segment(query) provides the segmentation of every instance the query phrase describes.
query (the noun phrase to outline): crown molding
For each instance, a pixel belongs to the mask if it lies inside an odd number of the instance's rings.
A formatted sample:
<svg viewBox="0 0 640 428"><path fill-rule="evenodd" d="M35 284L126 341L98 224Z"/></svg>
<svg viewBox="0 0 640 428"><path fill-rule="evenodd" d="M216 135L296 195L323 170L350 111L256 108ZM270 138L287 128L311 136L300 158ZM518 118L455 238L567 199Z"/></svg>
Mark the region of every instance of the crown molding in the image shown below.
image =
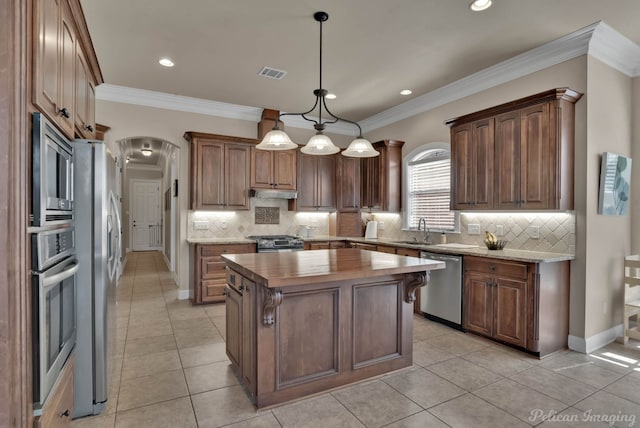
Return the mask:
<svg viewBox="0 0 640 428"><path fill-rule="evenodd" d="M578 57L588 54L630 77L640 76L640 47L601 20L581 29L468 76L374 115L359 122L363 132L369 132L449 103ZM108 84L101 84L96 89L96 99L101 100L179 111L257 122L261 120L262 109L258 108L169 94ZM282 121L289 127L313 130L313 124L298 116L283 116ZM356 130L354 126L345 122L327 125L327 132L344 135L355 135Z"/></svg>
<svg viewBox="0 0 640 428"><path fill-rule="evenodd" d="M158 108L167 110L180 111L236 119L259 122L261 117L262 112L261 108L245 106L165 93L108 84L102 84L96 87L96 99L107 101Z"/></svg>
<svg viewBox="0 0 640 428"><path fill-rule="evenodd" d="M615 69L632 78L640 76L640 47L632 41L621 34L605 23L600 21L591 39L589 47L589 54Z"/></svg>
<svg viewBox="0 0 640 428"><path fill-rule="evenodd" d="M487 68L447 85L403 103L370 117L360 123L366 131L371 131L477 93L585 54L588 52L588 44L598 23L596 23L543 45Z"/></svg>
<svg viewBox="0 0 640 428"><path fill-rule="evenodd" d="M591 55L630 77L637 77L640 73L640 47L602 21L599 21L567 35L521 54L435 90L379 113L360 122L365 132L380 128L474 94L586 54Z"/></svg>

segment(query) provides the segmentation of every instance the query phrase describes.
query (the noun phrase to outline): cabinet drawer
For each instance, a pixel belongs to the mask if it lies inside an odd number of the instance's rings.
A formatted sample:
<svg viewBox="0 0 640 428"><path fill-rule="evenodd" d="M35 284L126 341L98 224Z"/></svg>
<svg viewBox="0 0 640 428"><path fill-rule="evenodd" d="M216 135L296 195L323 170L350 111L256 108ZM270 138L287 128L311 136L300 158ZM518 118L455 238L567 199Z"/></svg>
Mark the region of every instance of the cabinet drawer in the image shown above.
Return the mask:
<svg viewBox="0 0 640 428"><path fill-rule="evenodd" d="M329 244L329 248L331 249L335 249L346 248L346 245L344 241L331 241Z"/></svg>
<svg viewBox="0 0 640 428"><path fill-rule="evenodd" d="M201 259L201 279L210 279L214 277L225 276L224 272L226 264L221 261L219 257L208 257Z"/></svg>
<svg viewBox="0 0 640 428"><path fill-rule="evenodd" d="M206 245L200 246L200 256L203 257L221 256L223 254L235 254L250 253L255 252L255 244L232 244L226 245Z"/></svg>
<svg viewBox="0 0 640 428"><path fill-rule="evenodd" d="M42 411L42 415L35 419L35 427L40 428L60 428L70 426L74 411L74 387L73 372L74 358L73 353L65 365L65 366L56 384L53 388Z"/></svg>
<svg viewBox="0 0 640 428"><path fill-rule="evenodd" d="M415 249L403 248L397 248L396 254L406 256L416 257L420 258L420 251Z"/></svg>
<svg viewBox="0 0 640 428"><path fill-rule="evenodd" d="M488 259L471 257L465 257L464 263L467 271L471 271L489 274L491 275L504 276L515 278L527 279L528 269L528 265L523 263L500 261L492 259Z"/></svg>
<svg viewBox="0 0 640 428"><path fill-rule="evenodd" d="M225 289L225 283L224 279L221 281L202 281L202 298L204 302L220 301L224 301L224 296L223 292Z"/></svg>
<svg viewBox="0 0 640 428"><path fill-rule="evenodd" d="M376 251L386 253L392 254L396 254L396 247L381 245L377 245Z"/></svg>

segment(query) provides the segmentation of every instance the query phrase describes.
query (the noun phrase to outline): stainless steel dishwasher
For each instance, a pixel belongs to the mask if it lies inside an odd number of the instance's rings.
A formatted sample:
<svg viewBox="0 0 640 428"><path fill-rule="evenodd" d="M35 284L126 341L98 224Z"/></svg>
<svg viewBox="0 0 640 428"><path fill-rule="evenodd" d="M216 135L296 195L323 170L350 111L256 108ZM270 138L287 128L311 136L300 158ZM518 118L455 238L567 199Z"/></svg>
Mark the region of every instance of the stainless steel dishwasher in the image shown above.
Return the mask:
<svg viewBox="0 0 640 428"><path fill-rule="evenodd" d="M421 252L421 258L442 261L446 263L445 269L430 271L430 279L426 287L421 287L421 311L424 312L427 318L437 321L458 329L462 329L462 256L449 255L427 252Z"/></svg>

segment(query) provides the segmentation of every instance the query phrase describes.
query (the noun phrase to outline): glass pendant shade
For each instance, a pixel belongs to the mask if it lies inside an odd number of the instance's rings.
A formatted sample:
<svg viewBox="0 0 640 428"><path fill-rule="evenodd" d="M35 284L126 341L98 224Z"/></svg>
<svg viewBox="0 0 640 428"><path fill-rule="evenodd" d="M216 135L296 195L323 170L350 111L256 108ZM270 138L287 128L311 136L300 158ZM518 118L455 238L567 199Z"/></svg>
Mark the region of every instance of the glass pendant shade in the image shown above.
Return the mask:
<svg viewBox="0 0 640 428"><path fill-rule="evenodd" d="M374 157L379 155L380 153L374 149L371 143L367 140L361 137L359 137L351 142L347 149L341 153L343 155L349 157L361 158Z"/></svg>
<svg viewBox="0 0 640 428"><path fill-rule="evenodd" d="M306 154L313 155L328 155L337 153L341 150L336 146L334 145L330 138L325 135L321 133L317 133L309 139L308 143L303 147L301 148L301 152Z"/></svg>
<svg viewBox="0 0 640 428"><path fill-rule="evenodd" d="M141 148L141 152L144 156L148 157L152 155L152 150L147 148L143 148L142 150Z"/></svg>
<svg viewBox="0 0 640 428"><path fill-rule="evenodd" d="M284 131L277 129L273 129L266 134L261 142L256 147L257 149L266 150L286 150L295 149L298 147L290 138Z"/></svg>

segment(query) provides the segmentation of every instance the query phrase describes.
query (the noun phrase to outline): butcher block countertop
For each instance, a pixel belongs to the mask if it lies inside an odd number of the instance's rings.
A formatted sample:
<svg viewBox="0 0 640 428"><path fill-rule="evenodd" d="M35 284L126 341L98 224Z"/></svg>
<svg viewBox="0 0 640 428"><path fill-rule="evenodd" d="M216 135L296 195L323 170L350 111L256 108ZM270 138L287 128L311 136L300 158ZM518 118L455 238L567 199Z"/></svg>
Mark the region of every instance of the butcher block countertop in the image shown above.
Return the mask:
<svg viewBox="0 0 640 428"><path fill-rule="evenodd" d="M310 284L353 279L378 277L388 275L421 272L445 268L445 263L437 261L357 249L335 249L331 250L313 250L292 252L239 254L223 255L222 257L229 267L258 282L269 288Z"/></svg>

